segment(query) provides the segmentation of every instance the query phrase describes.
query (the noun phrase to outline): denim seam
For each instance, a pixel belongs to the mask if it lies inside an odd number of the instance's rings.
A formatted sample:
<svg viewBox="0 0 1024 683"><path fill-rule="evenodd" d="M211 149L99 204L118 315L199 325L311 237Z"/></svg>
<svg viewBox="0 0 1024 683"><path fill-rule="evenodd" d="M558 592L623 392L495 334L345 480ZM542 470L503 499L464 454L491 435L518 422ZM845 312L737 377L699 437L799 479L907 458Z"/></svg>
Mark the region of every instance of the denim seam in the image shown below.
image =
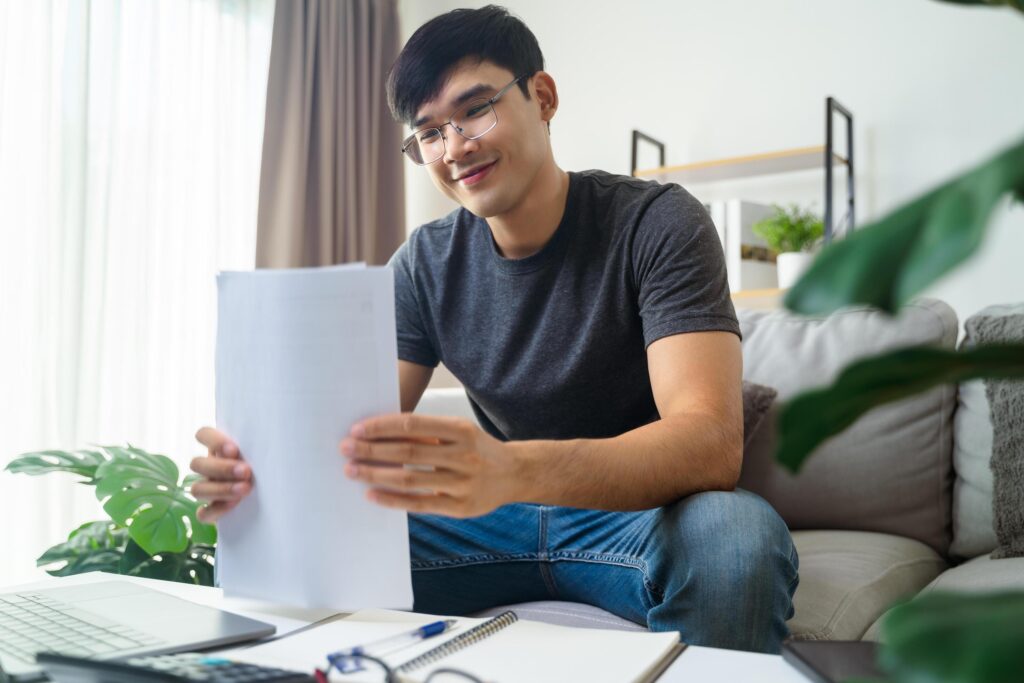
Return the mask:
<svg viewBox="0 0 1024 683"><path fill-rule="evenodd" d="M426 569L440 569L483 564L493 564L507 562L519 562L530 561L537 562L542 559L534 553L521 553L509 555L479 555L426 561L412 562L411 565L413 570Z"/></svg>
<svg viewBox="0 0 1024 683"><path fill-rule="evenodd" d="M642 575L645 587L652 599L652 603L659 604L664 601L664 591L652 579L646 562L632 557L610 554L595 553L582 551L559 551L551 555L551 561L573 560L593 563L614 565L638 570Z"/></svg>
<svg viewBox="0 0 1024 683"><path fill-rule="evenodd" d="M557 600L558 592L557 586L552 570L551 572L549 555L547 551L547 525L548 519L547 510L544 506L537 507L538 513L538 556L541 560L539 570L546 586L552 598Z"/></svg>

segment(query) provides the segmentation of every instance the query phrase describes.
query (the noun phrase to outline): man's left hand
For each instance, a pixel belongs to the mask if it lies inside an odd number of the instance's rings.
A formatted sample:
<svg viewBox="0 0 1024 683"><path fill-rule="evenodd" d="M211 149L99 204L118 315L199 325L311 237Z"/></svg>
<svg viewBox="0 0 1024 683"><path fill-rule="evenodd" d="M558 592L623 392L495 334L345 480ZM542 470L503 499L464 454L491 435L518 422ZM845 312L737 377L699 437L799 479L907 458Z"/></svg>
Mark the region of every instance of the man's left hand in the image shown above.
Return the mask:
<svg viewBox="0 0 1024 683"><path fill-rule="evenodd" d="M518 479L516 460L511 447L486 433L471 421L453 417L435 417L404 413L370 418L357 423L340 445L341 452L347 459L345 472L348 477L369 484L368 499L384 506L403 509L412 512L461 517L479 516L516 500L515 489Z"/></svg>

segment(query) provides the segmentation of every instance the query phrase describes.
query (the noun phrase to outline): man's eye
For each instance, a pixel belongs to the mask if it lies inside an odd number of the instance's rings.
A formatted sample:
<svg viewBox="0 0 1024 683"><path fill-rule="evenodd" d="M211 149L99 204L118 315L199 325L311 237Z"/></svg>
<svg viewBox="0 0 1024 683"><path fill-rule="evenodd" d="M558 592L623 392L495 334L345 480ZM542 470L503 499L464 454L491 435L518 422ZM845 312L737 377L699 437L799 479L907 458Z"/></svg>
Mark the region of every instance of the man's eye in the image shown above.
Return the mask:
<svg viewBox="0 0 1024 683"><path fill-rule="evenodd" d="M436 139L438 135L438 131L435 129L429 129L431 130L424 131L417 136L418 142L430 142Z"/></svg>
<svg viewBox="0 0 1024 683"><path fill-rule="evenodd" d="M477 105L474 105L467 109L466 114L466 118L473 118L479 116L483 114L487 111L490 106L490 103L485 102Z"/></svg>

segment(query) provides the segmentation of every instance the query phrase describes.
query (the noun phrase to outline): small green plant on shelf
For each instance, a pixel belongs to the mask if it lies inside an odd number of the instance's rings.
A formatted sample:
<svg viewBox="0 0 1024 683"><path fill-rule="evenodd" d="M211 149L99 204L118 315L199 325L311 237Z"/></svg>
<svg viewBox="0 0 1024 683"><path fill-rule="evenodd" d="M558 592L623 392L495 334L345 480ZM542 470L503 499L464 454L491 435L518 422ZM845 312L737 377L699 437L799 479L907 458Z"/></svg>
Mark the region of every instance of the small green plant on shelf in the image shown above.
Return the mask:
<svg viewBox="0 0 1024 683"><path fill-rule="evenodd" d="M130 446L99 446L92 450L63 451L51 450L21 454L8 464L6 470L12 473L36 476L57 472L66 472L82 478L81 484L95 486L95 494L110 518L85 523L70 532L67 540L48 549L37 559L37 566L46 567L49 574L59 576L98 571L212 586L216 527L198 521L196 512L200 504L189 492L195 474L179 480L179 470L171 458Z"/></svg>
<svg viewBox="0 0 1024 683"><path fill-rule="evenodd" d="M770 249L777 253L785 253L809 251L819 244L824 234L824 225L822 219L808 209L802 209L798 204L792 204L787 208L773 203L774 214L756 223L752 227L755 234L763 238Z"/></svg>

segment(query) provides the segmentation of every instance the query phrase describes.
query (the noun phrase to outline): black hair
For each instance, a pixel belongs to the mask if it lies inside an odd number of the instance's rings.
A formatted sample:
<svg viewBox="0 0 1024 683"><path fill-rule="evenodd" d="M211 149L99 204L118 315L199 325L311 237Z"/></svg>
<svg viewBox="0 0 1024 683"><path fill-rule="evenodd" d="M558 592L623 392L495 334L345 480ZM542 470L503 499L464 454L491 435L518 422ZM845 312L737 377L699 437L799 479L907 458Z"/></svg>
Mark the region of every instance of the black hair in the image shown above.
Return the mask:
<svg viewBox="0 0 1024 683"><path fill-rule="evenodd" d="M502 6L489 5L478 9L457 9L433 18L418 29L407 42L388 73L386 85L388 105L395 120L411 125L420 107L440 93L453 67L468 58L479 62L488 61L508 70L515 76L530 76L543 69L543 56L535 36L525 24ZM529 99L528 83L525 78L517 83L525 97Z"/></svg>

